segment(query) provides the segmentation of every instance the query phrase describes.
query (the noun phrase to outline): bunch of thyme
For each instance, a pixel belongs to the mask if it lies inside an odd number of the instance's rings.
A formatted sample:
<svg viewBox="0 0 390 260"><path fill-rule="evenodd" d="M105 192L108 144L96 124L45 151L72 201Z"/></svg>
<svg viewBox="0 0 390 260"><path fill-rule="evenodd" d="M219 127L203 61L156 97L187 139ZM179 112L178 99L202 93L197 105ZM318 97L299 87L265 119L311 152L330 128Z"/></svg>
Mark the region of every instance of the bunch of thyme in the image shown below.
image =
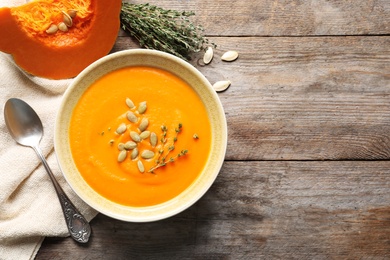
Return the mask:
<svg viewBox="0 0 390 260"><path fill-rule="evenodd" d="M195 14L193 12L172 10L168 10L149 4L134 4L123 2L120 16L122 28L126 31L138 41L141 47L163 51L174 55L186 60L191 60L191 54L205 49L204 45L209 42L203 35L203 27L194 25L189 18Z"/></svg>

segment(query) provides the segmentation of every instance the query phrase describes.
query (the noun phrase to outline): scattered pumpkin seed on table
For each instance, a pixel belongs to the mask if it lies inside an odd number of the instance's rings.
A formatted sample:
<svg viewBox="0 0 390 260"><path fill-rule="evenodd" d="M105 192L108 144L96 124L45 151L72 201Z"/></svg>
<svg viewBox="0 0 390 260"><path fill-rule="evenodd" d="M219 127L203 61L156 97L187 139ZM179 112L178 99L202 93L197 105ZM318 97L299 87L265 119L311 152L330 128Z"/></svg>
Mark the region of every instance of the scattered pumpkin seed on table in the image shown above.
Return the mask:
<svg viewBox="0 0 390 260"><path fill-rule="evenodd" d="M237 59L239 55L238 56L238 52L234 51L229 51L225 52L221 57L221 60L226 61L233 61Z"/></svg>
<svg viewBox="0 0 390 260"><path fill-rule="evenodd" d="M219 81L213 84L213 87L215 91L220 92L224 91L225 90L230 87L231 83L231 81L229 80L225 80L223 81Z"/></svg>
<svg viewBox="0 0 390 260"><path fill-rule="evenodd" d="M205 55L204 53L203 60L204 64L206 64L206 65L210 63L213 58L213 51L212 47L208 47L206 50Z"/></svg>

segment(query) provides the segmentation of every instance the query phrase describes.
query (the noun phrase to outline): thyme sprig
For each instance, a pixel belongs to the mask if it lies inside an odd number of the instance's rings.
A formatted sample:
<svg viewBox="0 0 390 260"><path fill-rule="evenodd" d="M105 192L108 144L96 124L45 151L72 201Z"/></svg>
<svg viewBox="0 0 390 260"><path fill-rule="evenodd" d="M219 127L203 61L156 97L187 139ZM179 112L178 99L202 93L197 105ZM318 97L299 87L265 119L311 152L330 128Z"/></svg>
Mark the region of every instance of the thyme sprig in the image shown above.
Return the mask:
<svg viewBox="0 0 390 260"><path fill-rule="evenodd" d="M205 49L204 45L208 43L208 39L203 36L203 30L202 26L193 24L189 17L195 15L194 12L188 11L167 10L150 4L134 4L123 2L120 16L122 28L126 31L138 41L141 47L163 51L177 56L185 60L191 60L191 54Z"/></svg>
<svg viewBox="0 0 390 260"><path fill-rule="evenodd" d="M156 164L147 172L154 173L154 170L167 165L167 163L173 163L176 159L186 155L188 152L188 150L184 149L180 151L177 155L169 157L168 161L167 159L168 155L173 151L175 150L175 146L174 143L178 140L178 136L182 129L182 125L183 124L179 123L177 128L175 128L175 135L172 143L169 147L168 145L167 151L164 151L164 145L167 141L167 135L168 129L165 125L161 126L162 134L161 138L161 142L163 146L163 148L159 150L159 155L156 161Z"/></svg>

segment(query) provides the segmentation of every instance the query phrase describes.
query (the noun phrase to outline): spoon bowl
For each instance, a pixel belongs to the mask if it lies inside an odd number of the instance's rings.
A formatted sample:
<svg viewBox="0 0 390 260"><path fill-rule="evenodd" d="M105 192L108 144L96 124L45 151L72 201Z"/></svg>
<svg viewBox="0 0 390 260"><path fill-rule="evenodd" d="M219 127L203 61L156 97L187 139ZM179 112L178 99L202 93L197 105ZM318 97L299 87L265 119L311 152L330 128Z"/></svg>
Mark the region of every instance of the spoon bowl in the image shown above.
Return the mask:
<svg viewBox="0 0 390 260"><path fill-rule="evenodd" d="M16 142L24 146L28 146L34 149L38 156L41 160L54 186L61 204L67 227L72 238L81 243L87 243L91 233L91 229L88 222L75 207L64 192L56 180L43 155L38 146L43 134L43 125L38 115L27 103L22 100L14 98L10 98L6 103L4 107L4 116L6 125L11 135Z"/></svg>
<svg viewBox="0 0 390 260"><path fill-rule="evenodd" d="M4 112L4 116L7 127L11 135L15 141L22 145L31 147L38 145L43 135L43 127L41 121L36 113L27 103L23 102L19 99L11 98L6 102Z"/></svg>

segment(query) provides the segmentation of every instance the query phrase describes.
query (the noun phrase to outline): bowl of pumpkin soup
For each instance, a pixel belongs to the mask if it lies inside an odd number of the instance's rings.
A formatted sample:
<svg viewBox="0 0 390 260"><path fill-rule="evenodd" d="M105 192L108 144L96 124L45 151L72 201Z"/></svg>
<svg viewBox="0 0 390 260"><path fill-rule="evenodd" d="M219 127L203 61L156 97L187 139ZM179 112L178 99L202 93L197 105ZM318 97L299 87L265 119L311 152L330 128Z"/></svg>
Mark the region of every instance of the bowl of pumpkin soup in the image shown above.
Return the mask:
<svg viewBox="0 0 390 260"><path fill-rule="evenodd" d="M223 108L217 95L208 81L197 69L188 63L172 55L154 50L136 49L114 53L100 59L89 66L74 79L65 93L56 118L54 143L58 162L66 180L77 195L89 205L101 213L120 220L132 222L147 222L161 220L182 212L201 198L212 185L222 166L226 152L227 136L226 120Z"/></svg>

